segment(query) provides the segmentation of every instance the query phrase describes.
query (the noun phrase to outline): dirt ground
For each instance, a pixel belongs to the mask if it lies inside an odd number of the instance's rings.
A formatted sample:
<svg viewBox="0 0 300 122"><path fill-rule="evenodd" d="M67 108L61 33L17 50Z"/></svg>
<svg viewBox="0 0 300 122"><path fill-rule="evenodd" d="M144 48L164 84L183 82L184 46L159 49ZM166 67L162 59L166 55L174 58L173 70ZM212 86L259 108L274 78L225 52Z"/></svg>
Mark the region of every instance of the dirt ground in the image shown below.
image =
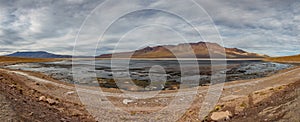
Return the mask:
<svg viewBox="0 0 300 122"><path fill-rule="evenodd" d="M60 82L55 80L48 76L38 73L33 72L15 71L4 69L0 69L0 109L1 107L0 121L59 121L104 121L104 117L108 121L146 121L148 120L135 119L131 116L139 117L137 116L148 112L163 109L172 98L170 94L175 94L177 91L165 91L160 94L160 98L156 99L146 99L131 101L124 105L124 99L130 99L120 95L118 90L110 89L105 90L110 101L115 105L121 108L126 108L135 106L135 110L129 111L131 114L125 116L120 120L115 116L124 116L121 114L111 114L107 111L93 108L103 114L103 118L96 118L91 115L86 109L79 98L73 85ZM229 82L224 85L223 92L217 105L204 120L207 121L215 121L210 116L215 112L229 111L232 114L225 118L229 121L299 121L298 114L299 116L299 95L300 67L294 68L285 70L273 75L269 77L250 80L245 80ZM199 117L200 103L202 103L208 86L199 87L197 96L191 106L178 121L200 121ZM186 93L182 95L187 98L190 93ZM94 90L98 88L87 88L90 90ZM217 121L223 121L223 119Z"/></svg>
<svg viewBox="0 0 300 122"><path fill-rule="evenodd" d="M84 110L82 105L74 104L75 103L70 103L61 99L57 99L52 96L50 96L35 89L29 88L25 82L31 82L26 79L1 71L0 74L0 89L1 97L0 95L1 101L1 113L4 113L8 115L1 115L1 120L5 121L9 120L20 121L49 121L53 122L66 121L94 121L94 119ZM50 103L40 100L41 96L51 99L58 102ZM77 111L81 111L77 113Z"/></svg>
<svg viewBox="0 0 300 122"><path fill-rule="evenodd" d="M269 91L273 91L269 97L265 98L259 102L253 104L253 98L249 100L249 106L244 109L241 113L234 116L233 117L231 121L237 121L235 122L246 121L272 121L291 122L295 122L300 121L300 109L299 111L300 105L300 81L284 86L280 86L272 89L269 89ZM265 92L257 93L255 94L268 94L266 90ZM254 95L249 95L249 97L254 97L252 96Z"/></svg>

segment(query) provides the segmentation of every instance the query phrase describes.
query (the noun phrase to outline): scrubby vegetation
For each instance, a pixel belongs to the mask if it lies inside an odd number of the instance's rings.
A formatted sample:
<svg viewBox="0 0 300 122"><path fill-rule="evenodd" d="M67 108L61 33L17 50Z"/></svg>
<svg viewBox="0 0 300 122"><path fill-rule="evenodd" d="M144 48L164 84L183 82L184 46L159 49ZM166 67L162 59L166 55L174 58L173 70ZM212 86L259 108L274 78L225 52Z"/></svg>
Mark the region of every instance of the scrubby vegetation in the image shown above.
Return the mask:
<svg viewBox="0 0 300 122"><path fill-rule="evenodd" d="M268 58L264 59L267 61L280 62L298 62L299 64L300 60L300 55L293 55L295 56L291 56L277 57Z"/></svg>

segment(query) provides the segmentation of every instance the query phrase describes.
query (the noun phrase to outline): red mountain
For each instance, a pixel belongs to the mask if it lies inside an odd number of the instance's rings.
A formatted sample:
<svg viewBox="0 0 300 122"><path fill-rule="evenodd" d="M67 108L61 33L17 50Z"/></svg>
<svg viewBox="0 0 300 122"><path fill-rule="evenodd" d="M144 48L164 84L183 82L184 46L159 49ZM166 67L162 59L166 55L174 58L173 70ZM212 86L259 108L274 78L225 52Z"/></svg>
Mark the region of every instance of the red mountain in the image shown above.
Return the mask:
<svg viewBox="0 0 300 122"><path fill-rule="evenodd" d="M215 56L212 57L215 58L219 58L224 57L225 54L221 53L225 50L226 54L226 58L264 58L269 56L254 53L250 53L240 49L236 48L227 48L223 47L216 43L204 42L199 42L197 43L186 43L175 45L167 45L151 47L146 47L142 49L130 52L126 52L114 53L113 56L115 58L129 58L127 57L136 58L187 58L191 58L195 56L198 58L210 58L210 54ZM97 56L97 58L111 58L113 54L102 54L104 55ZM208 50L210 49L211 51Z"/></svg>

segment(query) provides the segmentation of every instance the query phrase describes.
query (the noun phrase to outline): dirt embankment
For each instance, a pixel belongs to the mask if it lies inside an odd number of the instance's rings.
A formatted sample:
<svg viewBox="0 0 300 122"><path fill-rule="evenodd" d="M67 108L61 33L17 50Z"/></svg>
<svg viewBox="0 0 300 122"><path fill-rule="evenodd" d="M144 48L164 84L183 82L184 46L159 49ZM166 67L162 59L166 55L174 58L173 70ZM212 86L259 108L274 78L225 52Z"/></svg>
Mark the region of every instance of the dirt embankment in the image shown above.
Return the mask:
<svg viewBox="0 0 300 122"><path fill-rule="evenodd" d="M76 103L74 103L60 99L40 91L31 87L29 87L27 83L31 82L37 85L42 85L40 84L20 76L13 74L5 72L2 69L0 72L0 97L1 101L0 105L1 107L1 113L8 113L6 114L0 114L1 121L6 121L10 120L15 121L49 121L53 122L60 121L94 121L93 117L88 114L85 110L83 106Z"/></svg>
<svg viewBox="0 0 300 122"><path fill-rule="evenodd" d="M209 115L205 116L205 121L231 121L238 122L242 121L248 122L259 121L292 121L299 120L299 110L298 110L300 102L299 100L300 92L299 94L300 86L300 77L299 73L300 71L299 67L295 67L295 68L284 70L278 73L268 77L256 79L248 80L236 81L230 82L225 84L223 91L218 103L212 110ZM195 100L192 106L180 120L181 122L188 121L198 121L197 118L200 109L199 105L197 106L201 100L201 97Z"/></svg>
<svg viewBox="0 0 300 122"><path fill-rule="evenodd" d="M260 122L271 122L275 121L284 122L296 122L300 120L300 109L299 111L300 103L299 99L300 97L300 80L291 84L274 87L270 87L265 89L253 92L247 96L241 97L227 101L219 103L215 108L207 117L205 121L221 121L242 122L240 121L247 122L251 122L255 121Z"/></svg>
<svg viewBox="0 0 300 122"><path fill-rule="evenodd" d="M243 114L235 115L232 119L232 121L278 121L295 122L300 120L300 109L299 111L300 105L300 81L291 84L268 89L264 91L258 92L254 92L254 94L250 94L248 97L248 106L244 106L246 107L241 113ZM254 97L264 96L263 95L268 96L259 102L255 102L256 98Z"/></svg>

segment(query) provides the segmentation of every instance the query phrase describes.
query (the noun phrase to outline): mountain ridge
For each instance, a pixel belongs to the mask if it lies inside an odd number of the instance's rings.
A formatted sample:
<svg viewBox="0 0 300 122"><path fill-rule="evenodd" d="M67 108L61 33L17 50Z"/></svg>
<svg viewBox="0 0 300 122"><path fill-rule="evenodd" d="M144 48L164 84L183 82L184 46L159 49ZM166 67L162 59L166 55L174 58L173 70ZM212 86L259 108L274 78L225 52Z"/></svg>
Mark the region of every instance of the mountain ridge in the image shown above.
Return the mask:
<svg viewBox="0 0 300 122"><path fill-rule="evenodd" d="M15 52L11 54L6 55L4 56L14 57L18 57L33 58L72 58L72 56L70 55L60 55L51 53L44 51L26 51L22 52L16 51L18 52Z"/></svg>
<svg viewBox="0 0 300 122"><path fill-rule="evenodd" d="M223 47L216 43L206 42L198 42L196 43L183 43L175 45L164 45L154 46L152 47L148 46L144 48L133 51L125 52L114 53L113 56L115 58L129 58L127 57L134 58L194 58L192 57L201 58L211 58L209 57L218 58L225 58L223 57L230 58L265 58L270 56L255 53L251 53L237 48L229 48ZM98 58L111 58L113 54L101 54L103 55L95 56ZM226 53L226 55L223 54L224 50Z"/></svg>

